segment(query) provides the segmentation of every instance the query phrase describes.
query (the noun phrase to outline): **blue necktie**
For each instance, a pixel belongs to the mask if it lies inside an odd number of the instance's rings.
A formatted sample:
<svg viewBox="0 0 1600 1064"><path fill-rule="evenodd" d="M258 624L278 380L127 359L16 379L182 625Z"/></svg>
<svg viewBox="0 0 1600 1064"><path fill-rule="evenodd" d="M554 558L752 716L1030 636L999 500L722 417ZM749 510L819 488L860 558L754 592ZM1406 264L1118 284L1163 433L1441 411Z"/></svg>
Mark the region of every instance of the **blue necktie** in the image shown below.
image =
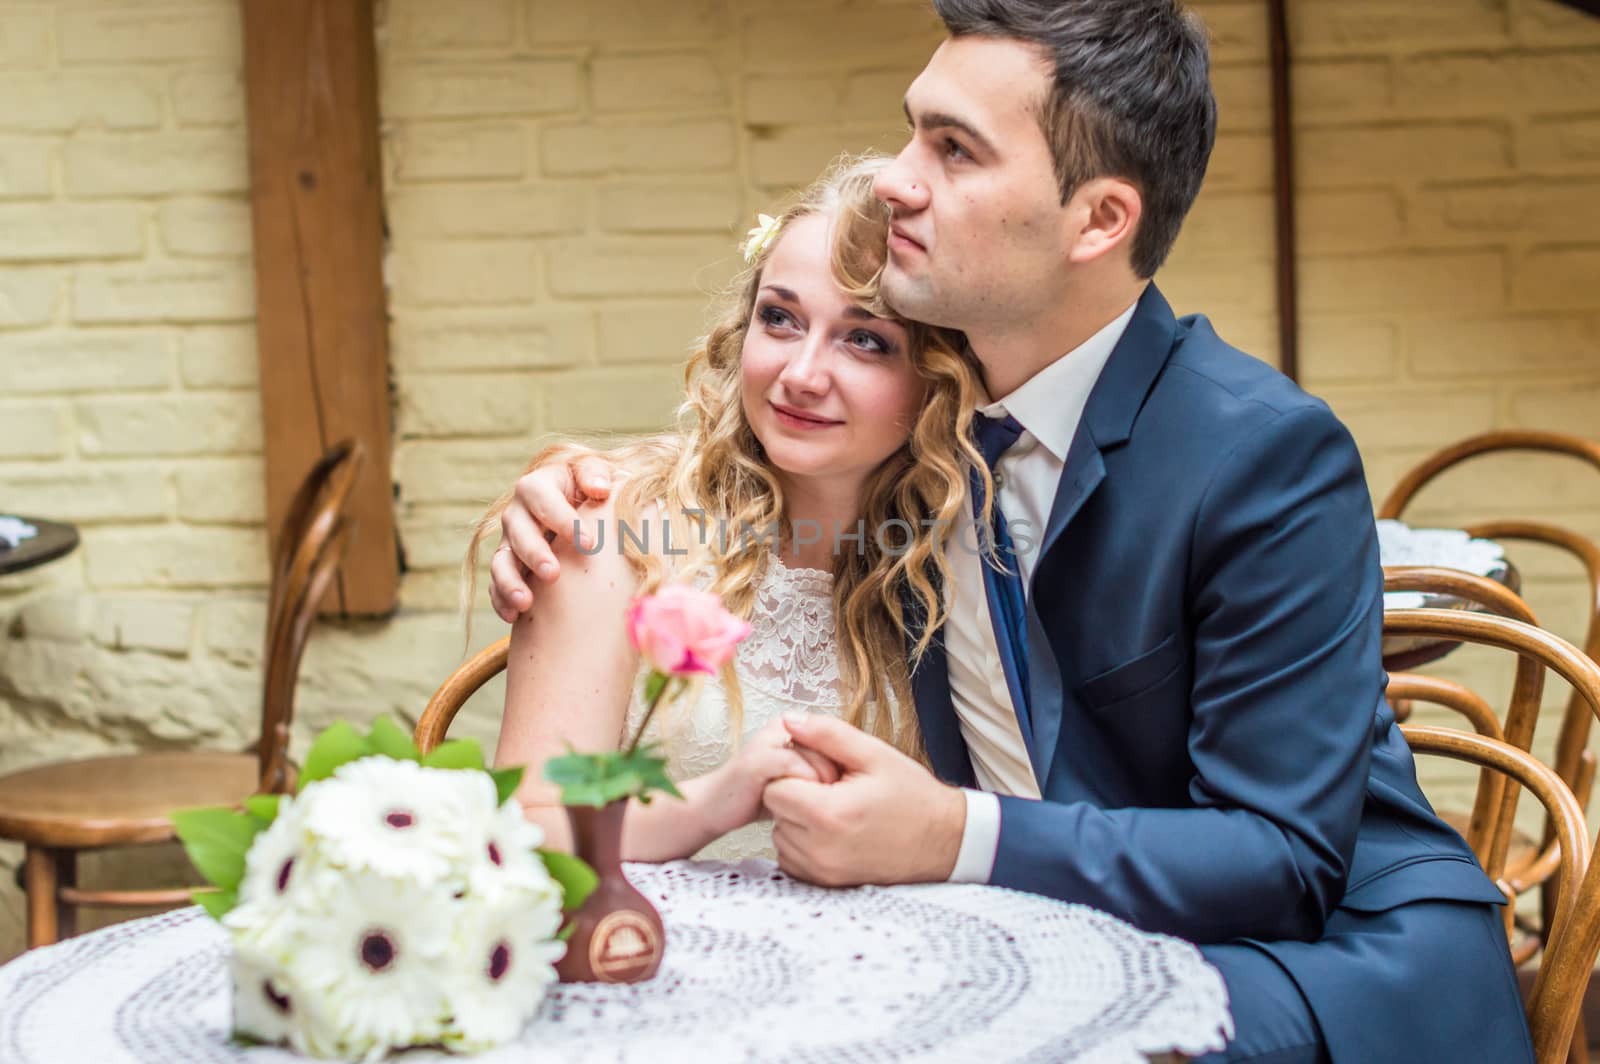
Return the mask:
<svg viewBox="0 0 1600 1064"><path fill-rule="evenodd" d="M1017 559L1004 517L996 500L992 512L991 534L996 554L1005 571L998 571L986 556L981 561L990 614L999 651L1017 715L1026 736L1031 718L1028 703L1029 682L1024 591ZM975 441L992 475L1001 455L1014 444L1024 430L1015 417L991 418L980 413L975 416ZM977 470L971 472L971 492L975 521L982 521L983 486ZM980 535L980 546L987 545Z"/></svg>

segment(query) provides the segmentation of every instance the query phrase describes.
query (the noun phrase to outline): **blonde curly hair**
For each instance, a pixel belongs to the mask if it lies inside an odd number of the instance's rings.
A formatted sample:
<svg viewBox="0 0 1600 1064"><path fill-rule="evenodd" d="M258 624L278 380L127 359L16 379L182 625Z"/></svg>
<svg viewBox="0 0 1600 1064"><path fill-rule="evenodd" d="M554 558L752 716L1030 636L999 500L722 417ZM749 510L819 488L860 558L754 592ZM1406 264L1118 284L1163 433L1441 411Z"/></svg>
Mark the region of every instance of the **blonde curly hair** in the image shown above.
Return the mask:
<svg viewBox="0 0 1600 1064"><path fill-rule="evenodd" d="M950 577L942 546L965 504L968 469L976 469L992 497L986 466L970 441L980 373L959 333L900 318L881 300L879 283L887 253L888 210L872 193L874 178L889 160L887 156L842 157L778 217L777 239L767 240L729 285L725 310L688 362L685 373L686 398L678 413L676 430L617 448L608 455L624 473L613 495L618 527L659 509L673 525L673 540L689 549L675 569L622 536L620 545L641 578L641 593L651 592L669 577L697 573L735 614L748 618L767 565L775 564L768 539L746 535L708 534L708 524L726 530L785 528L786 509L782 488L743 412L740 360L766 263L789 223L808 214L825 214L833 221L831 263L835 281L860 307L907 328L909 356L927 391L905 444L872 473L864 486L862 519L868 529L911 529L886 551L871 532L862 538L859 552L836 551L832 590L847 721L915 757L924 758L911 695L910 675L947 616L942 591ZM464 560L464 601L471 603L480 544L499 527L500 515L513 497L508 490L480 519ZM561 443L535 455L527 470L575 457L582 449ZM742 704L731 664L723 674L736 727Z"/></svg>

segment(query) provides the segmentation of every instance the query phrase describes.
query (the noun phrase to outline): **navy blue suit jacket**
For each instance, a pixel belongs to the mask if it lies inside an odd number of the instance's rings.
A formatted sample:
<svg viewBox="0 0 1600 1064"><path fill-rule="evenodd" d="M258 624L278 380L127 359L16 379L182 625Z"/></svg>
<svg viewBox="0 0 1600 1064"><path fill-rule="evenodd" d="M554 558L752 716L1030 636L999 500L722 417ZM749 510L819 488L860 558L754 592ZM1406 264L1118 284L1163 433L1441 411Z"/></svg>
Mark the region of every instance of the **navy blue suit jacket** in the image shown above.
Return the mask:
<svg viewBox="0 0 1600 1064"><path fill-rule="evenodd" d="M1460 837L1436 817L1417 786L1411 755L1385 701L1380 653L1382 582L1371 502L1355 442L1329 409L1271 368L1222 342L1204 317L1177 319L1152 284L1095 386L1071 446L1028 589L1031 717L1020 722L1044 800L1003 797L993 883L1099 907L1144 928L1207 944L1249 939L1265 945L1316 942L1339 907L1374 913L1417 899L1501 900ZM947 782L972 786L972 770L951 703L944 652L936 646L912 677L931 766ZM1313 950L1279 950L1319 1016L1336 1007L1341 981L1366 977Z"/></svg>

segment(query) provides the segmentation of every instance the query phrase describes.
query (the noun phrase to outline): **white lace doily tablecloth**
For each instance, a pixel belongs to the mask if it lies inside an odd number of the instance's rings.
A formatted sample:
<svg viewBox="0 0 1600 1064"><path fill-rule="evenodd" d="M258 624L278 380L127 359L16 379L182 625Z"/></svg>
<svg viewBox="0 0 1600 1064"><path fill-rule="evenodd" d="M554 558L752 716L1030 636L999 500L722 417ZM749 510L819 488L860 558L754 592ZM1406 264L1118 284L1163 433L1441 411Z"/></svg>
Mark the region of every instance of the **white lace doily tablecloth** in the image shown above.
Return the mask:
<svg viewBox="0 0 1600 1064"><path fill-rule="evenodd" d="M1461 570L1508 584L1515 580L1514 571L1505 558L1503 547L1491 540L1470 537L1464 530L1444 528L1414 528L1398 520L1385 519L1376 521L1382 566L1430 566ZM1417 592L1385 592L1385 609L1449 606L1459 600Z"/></svg>
<svg viewBox="0 0 1600 1064"><path fill-rule="evenodd" d="M653 981L632 986L559 984L518 1042L479 1057L486 1064L517 1062L831 1062L948 1061L1141 1064L1149 1054L1219 1050L1232 1028L1222 976L1187 942L1144 933L1099 911L998 888L947 884L835 891L805 885L779 874L770 862L628 865L629 878L660 908L669 934L663 966ZM0 969L0 1059L10 1064L210 1064L215 1061L272 1064L300 1059L281 1049L239 1047L230 1042L225 935L198 907L106 928L26 954ZM398 1058L407 1062L461 1059L425 1050Z"/></svg>

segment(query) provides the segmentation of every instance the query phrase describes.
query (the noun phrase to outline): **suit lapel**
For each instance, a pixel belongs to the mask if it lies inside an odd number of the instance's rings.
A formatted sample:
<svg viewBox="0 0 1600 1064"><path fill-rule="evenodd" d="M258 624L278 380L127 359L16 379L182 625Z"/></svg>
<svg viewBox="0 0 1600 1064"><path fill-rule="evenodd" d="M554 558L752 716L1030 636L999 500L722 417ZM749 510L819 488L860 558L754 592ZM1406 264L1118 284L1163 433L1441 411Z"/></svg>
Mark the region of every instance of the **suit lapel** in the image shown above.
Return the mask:
<svg viewBox="0 0 1600 1064"><path fill-rule="evenodd" d="M1134 314L1095 385L1075 433L1054 498L1027 595L1032 718L1032 760L1042 793L1048 794L1048 778L1060 736L1065 695L1054 652L1037 608L1037 578L1045 558L1107 475L1105 454L1125 444L1131 435L1134 420L1172 352L1180 326L1160 291L1151 283L1141 297ZM1048 597L1054 599L1061 589L1045 588Z"/></svg>
<svg viewBox="0 0 1600 1064"><path fill-rule="evenodd" d="M969 753L961 733L950 690L947 659L942 631L935 634L922 659L912 673L911 682L924 747L935 774L946 783L969 787L976 786ZM906 641L908 663L917 635L908 629ZM907 594L905 616L914 616L912 602Z"/></svg>

